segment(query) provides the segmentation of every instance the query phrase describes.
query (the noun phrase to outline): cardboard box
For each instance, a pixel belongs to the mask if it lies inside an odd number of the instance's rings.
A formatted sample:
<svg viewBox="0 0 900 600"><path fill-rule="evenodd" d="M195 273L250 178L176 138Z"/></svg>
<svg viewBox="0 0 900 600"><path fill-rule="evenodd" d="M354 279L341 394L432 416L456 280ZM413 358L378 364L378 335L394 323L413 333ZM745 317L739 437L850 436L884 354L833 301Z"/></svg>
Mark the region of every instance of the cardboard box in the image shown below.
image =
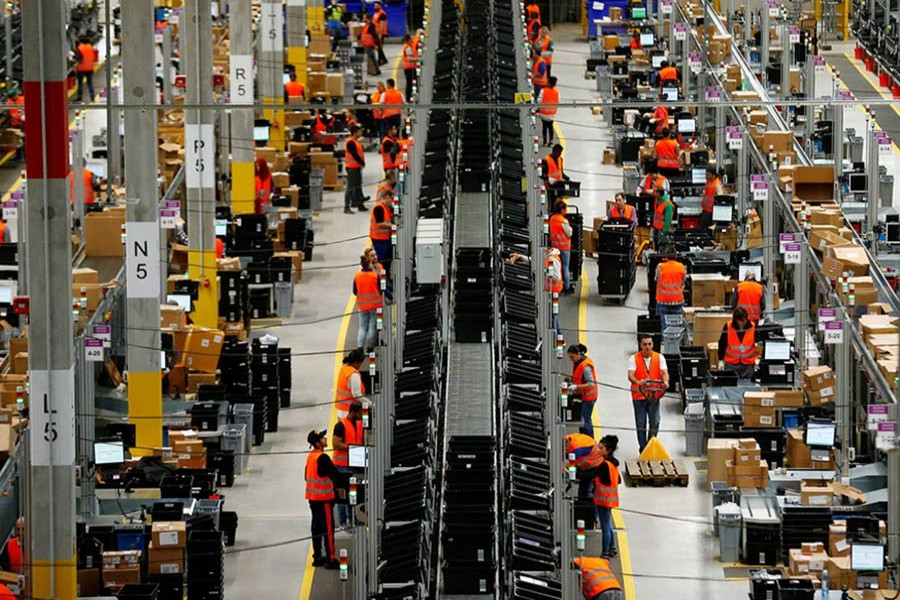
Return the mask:
<svg viewBox="0 0 900 600"><path fill-rule="evenodd" d="M109 570L104 568L102 572L103 581L105 586L121 586L130 583L141 583L141 570L139 566L134 568L121 568Z"/></svg>
<svg viewBox="0 0 900 600"><path fill-rule="evenodd" d="M734 451L737 446L737 440L729 438L710 438L707 443L707 467L708 481L728 481L726 466L729 461L733 462Z"/></svg>
<svg viewBox="0 0 900 600"><path fill-rule="evenodd" d="M102 554L102 564L104 571L119 569L123 569L140 568L141 554L141 550L127 550L123 551L104 551Z"/></svg>
<svg viewBox="0 0 900 600"><path fill-rule="evenodd" d="M181 440L172 442L173 452L176 456L188 458L201 455L205 453L205 448L202 441L198 439L199 440ZM161 542L159 546L171 545Z"/></svg>
<svg viewBox="0 0 900 600"><path fill-rule="evenodd" d="M802 372L802 376L803 386L805 390L819 390L823 388L833 386L835 381L833 370L829 367L824 365L811 367Z"/></svg>
<svg viewBox="0 0 900 600"><path fill-rule="evenodd" d="M776 408L772 407L762 407L752 406L750 407L745 407L743 413L743 421L744 427L755 428L769 428L777 426Z"/></svg>
<svg viewBox="0 0 900 600"><path fill-rule="evenodd" d="M800 549L794 548L789 550L789 568L790 572L796 575L807 575L812 574L821 575L822 570L826 567L828 556L824 552L812 553L805 553Z"/></svg>
<svg viewBox="0 0 900 600"><path fill-rule="evenodd" d="M161 521L152 523L151 538L151 548L154 547L158 549L171 548L184 548L186 543L186 523L182 521L175 521L165 522Z"/></svg>
<svg viewBox="0 0 900 600"><path fill-rule="evenodd" d="M693 331L693 341L695 346L700 346L705 347L711 343L717 344L723 327L732 319L732 312L705 312L696 314L694 318ZM724 294L724 281L723 283L723 296Z"/></svg>
<svg viewBox="0 0 900 600"><path fill-rule="evenodd" d="M180 306L161 305L160 309L161 317L161 327L164 328L176 330L182 329L186 326L184 309Z"/></svg>
<svg viewBox="0 0 900 600"><path fill-rule="evenodd" d="M293 264L295 271L295 283L300 283L302 274L303 255L303 251L284 251L282 252L277 252L273 253L273 257L288 257L292 259Z"/></svg>
<svg viewBox="0 0 900 600"><path fill-rule="evenodd" d="M99 596L101 591L101 573L100 568L93 568L89 569L77 569L77 593L78 597L84 597Z"/></svg>
<svg viewBox="0 0 900 600"><path fill-rule="evenodd" d="M603 164L610 165L616 164L616 153L614 148L606 147L603 152L603 158L602 160Z"/></svg>
<svg viewBox="0 0 900 600"><path fill-rule="evenodd" d="M775 406L778 407L802 407L804 404L804 392L801 390L773 390Z"/></svg>
<svg viewBox="0 0 900 600"><path fill-rule="evenodd" d="M744 393L743 400L744 407L772 407L776 406L775 401L775 391L749 391Z"/></svg>
<svg viewBox="0 0 900 600"><path fill-rule="evenodd" d="M603 46L605 50L614 50L619 44L619 35L603 35Z"/></svg>
<svg viewBox="0 0 900 600"><path fill-rule="evenodd" d="M711 342L706 345L708 359L710 364L718 364L719 360L718 351L718 342Z"/></svg>
<svg viewBox="0 0 900 600"><path fill-rule="evenodd" d="M85 255L89 257L123 257L122 233L125 220L125 211L112 211L107 209L102 212L91 212L84 216Z"/></svg>
<svg viewBox="0 0 900 600"><path fill-rule="evenodd" d="M846 520L836 520L829 526L829 545L828 554L832 557L839 557L850 556L851 548L846 538L847 528Z"/></svg>
<svg viewBox="0 0 900 600"><path fill-rule="evenodd" d="M28 371L28 352L20 352L16 354L12 363L12 373L15 374L25 375Z"/></svg>
<svg viewBox="0 0 900 600"><path fill-rule="evenodd" d="M857 277L848 277L848 289L846 293L842 285L836 286L836 292L841 299L846 304L850 304L849 297L850 285L853 285L854 300L852 304L856 307L864 307L879 300L878 293L870 276L861 276Z"/></svg>
<svg viewBox="0 0 900 600"><path fill-rule="evenodd" d="M807 400L810 406L821 406L827 404L831 404L835 402L835 388L832 386L817 390L807 390L806 395Z"/></svg>
<svg viewBox="0 0 900 600"><path fill-rule="evenodd" d="M151 542L148 551L148 572L151 574L176 574L184 572L184 548L175 546L157 547Z"/></svg>
<svg viewBox="0 0 900 600"><path fill-rule="evenodd" d="M327 73L326 76L325 87L325 91L330 94L333 98L342 97L344 94L344 90L343 73Z"/></svg>
<svg viewBox="0 0 900 600"><path fill-rule="evenodd" d="M0 457L7 458L15 455L15 446L17 438L17 434L11 424L0 424Z"/></svg>
<svg viewBox="0 0 900 600"><path fill-rule="evenodd" d="M830 506L833 504L834 490L830 482L815 480L805 480L801 482L801 504L805 506Z"/></svg>
<svg viewBox="0 0 900 600"><path fill-rule="evenodd" d="M224 339L224 334L218 330L196 328L191 330L187 338L185 347L182 357L181 365L190 369L207 373L216 373L219 357Z"/></svg>
<svg viewBox="0 0 900 600"><path fill-rule="evenodd" d="M794 190L793 197L795 201L805 201L809 203L832 203L834 199L834 169L830 166L798 166L794 168L793 179Z"/></svg>
<svg viewBox="0 0 900 600"><path fill-rule="evenodd" d="M825 552L824 545L820 542L806 542L801 544L801 550L803 554L821 553Z"/></svg>
<svg viewBox="0 0 900 600"><path fill-rule="evenodd" d="M857 572L851 569L851 559L848 555L841 557L829 557L827 563L830 585L839 590L846 585L848 589L855 589L857 586Z"/></svg>
<svg viewBox="0 0 900 600"><path fill-rule="evenodd" d="M276 158L276 154L277 150L273 147L264 146L266 147L259 147L255 148L255 157L257 160L261 158L265 159L270 165L274 165Z"/></svg>
<svg viewBox="0 0 900 600"><path fill-rule="evenodd" d="M181 244L173 244L170 251L169 264L170 272L175 272L180 274L188 271L189 255L189 247Z"/></svg>
<svg viewBox="0 0 900 600"><path fill-rule="evenodd" d="M734 448L733 457L734 465L754 465L758 464L761 458L761 451L758 445L753 448L743 448L739 446Z"/></svg>
<svg viewBox="0 0 900 600"><path fill-rule="evenodd" d="M823 271L830 277L835 278L840 276L844 272L848 273L851 277L863 276L869 273L869 260L868 255L865 249L859 246L854 245L845 241L843 244L834 243L827 249L826 258L836 264L832 265L823 265Z"/></svg>
<svg viewBox="0 0 900 600"><path fill-rule="evenodd" d="M696 274L691 276L691 287L692 305L705 307L722 306L725 304L725 283L728 279L722 275L714 274Z"/></svg>
<svg viewBox="0 0 900 600"><path fill-rule="evenodd" d="M809 211L810 222L814 225L829 225L839 228L844 225L843 216L840 207L829 205L811 207Z"/></svg>
<svg viewBox="0 0 900 600"><path fill-rule="evenodd" d="M204 373L193 371L188 371L187 380L187 389L188 393L198 393L200 385L215 385L217 381L217 375L214 373Z"/></svg>
<svg viewBox="0 0 900 600"><path fill-rule="evenodd" d="M837 232L837 228L828 225L811 226L809 234L810 245L812 249L821 254L826 254L829 249L834 246L849 246L850 242L841 237Z"/></svg>
<svg viewBox="0 0 900 600"><path fill-rule="evenodd" d="M96 270L88 268L76 268L72 270L72 278L73 284L100 284L99 275Z"/></svg>
<svg viewBox="0 0 900 600"><path fill-rule="evenodd" d="M792 131L768 131L763 134L761 151L768 153L770 146L776 152L789 152L793 150L794 144L794 135Z"/></svg>
<svg viewBox="0 0 900 600"><path fill-rule="evenodd" d="M608 14L611 22L618 22L622 20L622 7L610 7L608 11Z"/></svg>
<svg viewBox="0 0 900 600"><path fill-rule="evenodd" d="M859 318L860 325L863 335L866 337L877 334L890 334L896 336L898 319L889 315L865 315ZM852 281L856 278L851 278L850 281Z"/></svg>

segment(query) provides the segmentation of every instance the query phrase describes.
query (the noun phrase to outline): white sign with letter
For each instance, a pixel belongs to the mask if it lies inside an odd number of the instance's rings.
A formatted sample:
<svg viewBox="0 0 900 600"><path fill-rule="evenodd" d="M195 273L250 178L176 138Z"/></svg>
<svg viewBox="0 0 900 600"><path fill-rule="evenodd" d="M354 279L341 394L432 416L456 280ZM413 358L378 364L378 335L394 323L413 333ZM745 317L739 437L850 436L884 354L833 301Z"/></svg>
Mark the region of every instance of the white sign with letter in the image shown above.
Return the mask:
<svg viewBox="0 0 900 600"><path fill-rule="evenodd" d="M31 464L39 466L56 466L73 465L75 461L76 432L75 425L75 414L74 367L64 370L30 370L30 407L31 431L30 440Z"/></svg>
<svg viewBox="0 0 900 600"><path fill-rule="evenodd" d="M186 144L186 157L185 170L186 184L188 188L215 188L214 139L214 124L185 124Z"/></svg>
<svg viewBox="0 0 900 600"><path fill-rule="evenodd" d="M230 59L230 103L234 105L246 105L253 104L255 92L254 86L253 55L232 55Z"/></svg>
<svg viewBox="0 0 900 600"><path fill-rule="evenodd" d="M128 222L126 229L126 242L127 294L129 298L158 298L160 293L160 243L159 226L157 222Z"/></svg>

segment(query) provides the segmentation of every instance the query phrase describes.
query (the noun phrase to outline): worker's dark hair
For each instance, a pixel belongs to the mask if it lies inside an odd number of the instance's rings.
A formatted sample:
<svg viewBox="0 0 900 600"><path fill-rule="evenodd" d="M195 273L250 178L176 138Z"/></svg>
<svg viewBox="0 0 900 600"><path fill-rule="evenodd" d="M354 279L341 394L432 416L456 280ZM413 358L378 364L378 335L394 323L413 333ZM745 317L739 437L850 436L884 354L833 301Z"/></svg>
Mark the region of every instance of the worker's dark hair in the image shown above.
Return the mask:
<svg viewBox="0 0 900 600"><path fill-rule="evenodd" d="M618 446L618 437L614 435L604 435L599 441L606 449L611 456L616 450Z"/></svg>
<svg viewBox="0 0 900 600"><path fill-rule="evenodd" d="M556 151L561 152L563 151L563 147L561 144L557 143L552 147L552 151Z"/></svg>
<svg viewBox="0 0 900 600"><path fill-rule="evenodd" d="M658 172L658 165L656 160L650 160L645 163L644 168L647 174Z"/></svg>
<svg viewBox="0 0 900 600"><path fill-rule="evenodd" d="M362 403L358 400L354 400L350 405L348 409L348 413L362 413Z"/></svg>
<svg viewBox="0 0 900 600"><path fill-rule="evenodd" d="M567 205L564 199L556 199L553 204L552 209L552 213L564 213L567 209Z"/></svg>
<svg viewBox="0 0 900 600"><path fill-rule="evenodd" d="M663 60L660 64L660 68L664 68L669 66L669 62L667 60Z"/></svg>
<svg viewBox="0 0 900 600"><path fill-rule="evenodd" d="M676 139L677 137L677 131L673 129L671 130L670 130L668 134L671 139Z"/></svg>
<svg viewBox="0 0 900 600"><path fill-rule="evenodd" d="M361 267L365 267L368 263L369 262L367 256L367 254L368 250L365 251L367 252L360 256L360 265Z"/></svg>
<svg viewBox="0 0 900 600"><path fill-rule="evenodd" d="M664 138L669 136L670 131L668 127L667 127L663 129L661 133Z"/></svg>
<svg viewBox="0 0 900 600"><path fill-rule="evenodd" d="M583 344L579 343L577 344L571 344L567 349L568 354L587 354L587 347Z"/></svg>
<svg viewBox="0 0 900 600"><path fill-rule="evenodd" d="M363 350L359 348L351 350L343 360L343 364L349 364L360 363L365 360L366 356Z"/></svg>
<svg viewBox="0 0 900 600"><path fill-rule="evenodd" d="M394 87L396 83L394 79L392 78L388 78L386 81L387 86L390 87Z"/></svg>
<svg viewBox="0 0 900 600"><path fill-rule="evenodd" d="M355 134L358 132L362 131L362 127L358 125L353 125L355 126L351 127L351 134Z"/></svg>
<svg viewBox="0 0 900 600"><path fill-rule="evenodd" d="M548 79L548 87L554 87L557 85L558 79L554 76L550 76Z"/></svg>
<svg viewBox="0 0 900 600"><path fill-rule="evenodd" d="M625 195L623 192L617 192L614 197L615 200L617 200L621 197L624 200L626 200Z"/></svg>
<svg viewBox="0 0 900 600"><path fill-rule="evenodd" d="M405 43L408 42L412 39L410 35L409 34L405 34L407 35L404 35L402 40L404 44Z"/></svg>
<svg viewBox="0 0 900 600"><path fill-rule="evenodd" d="M297 75L295 71L291 71L289 74L289 79L292 81L296 81L297 77Z"/></svg>
<svg viewBox="0 0 900 600"><path fill-rule="evenodd" d="M633 38L638 39L640 38L640 32L638 31L634 31L632 35Z"/></svg>
<svg viewBox="0 0 900 600"><path fill-rule="evenodd" d="M638 345L639 345L646 339L650 339L651 341L653 340L653 336L649 334L645 333L639 333L637 337L638 337Z"/></svg>
<svg viewBox="0 0 900 600"><path fill-rule="evenodd" d="M737 307L733 313L733 320L744 320L749 318L748 312L745 308L741 307Z"/></svg>

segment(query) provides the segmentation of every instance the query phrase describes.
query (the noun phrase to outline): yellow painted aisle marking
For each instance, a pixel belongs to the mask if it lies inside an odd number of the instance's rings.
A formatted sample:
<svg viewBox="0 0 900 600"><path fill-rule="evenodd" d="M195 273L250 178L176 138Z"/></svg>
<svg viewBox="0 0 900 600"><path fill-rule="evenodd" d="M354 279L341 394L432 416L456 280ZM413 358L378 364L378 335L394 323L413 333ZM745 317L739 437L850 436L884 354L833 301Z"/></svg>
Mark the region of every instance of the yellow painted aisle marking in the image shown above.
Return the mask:
<svg viewBox="0 0 900 600"><path fill-rule="evenodd" d="M882 92L879 85L873 82L868 78L867 74L857 63L854 57L847 53L844 53L844 56L853 67L857 70L864 80L871 84L877 92L885 99L891 98ZM839 86L844 90L853 93L846 84L843 79L839 79ZM892 150L896 155L900 156L900 149L897 144L892 141ZM864 115L867 114L863 104L857 104L857 110ZM900 117L900 113L894 103L889 106ZM876 130L882 130L876 119L875 124ZM829 69L833 72L834 69L829 66Z"/></svg>

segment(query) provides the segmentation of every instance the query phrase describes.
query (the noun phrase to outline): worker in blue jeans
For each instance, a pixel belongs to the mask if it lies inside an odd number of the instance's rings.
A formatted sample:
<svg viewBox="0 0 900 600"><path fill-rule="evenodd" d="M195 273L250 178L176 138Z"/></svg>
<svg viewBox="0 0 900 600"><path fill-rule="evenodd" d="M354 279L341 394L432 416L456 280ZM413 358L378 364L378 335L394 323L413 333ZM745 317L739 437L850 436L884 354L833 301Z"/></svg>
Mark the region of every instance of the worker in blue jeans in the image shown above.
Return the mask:
<svg viewBox="0 0 900 600"><path fill-rule="evenodd" d="M669 385L669 375L665 357L653 350L653 338L649 335L640 335L639 340L639 351L629 357L628 372L628 379L631 383L631 390L635 420L636 433L640 451L644 450L650 438L657 436L660 422L660 403L659 398L648 398L646 394L646 384L651 381L662 381L666 390Z"/></svg>
<svg viewBox="0 0 900 600"><path fill-rule="evenodd" d="M593 421L593 411L598 395L597 375L593 361L586 355L587 347L580 343L570 345L567 349L567 354L573 365L572 382L569 387L569 394L573 396L580 395L582 406L582 433L593 438L594 434Z"/></svg>

